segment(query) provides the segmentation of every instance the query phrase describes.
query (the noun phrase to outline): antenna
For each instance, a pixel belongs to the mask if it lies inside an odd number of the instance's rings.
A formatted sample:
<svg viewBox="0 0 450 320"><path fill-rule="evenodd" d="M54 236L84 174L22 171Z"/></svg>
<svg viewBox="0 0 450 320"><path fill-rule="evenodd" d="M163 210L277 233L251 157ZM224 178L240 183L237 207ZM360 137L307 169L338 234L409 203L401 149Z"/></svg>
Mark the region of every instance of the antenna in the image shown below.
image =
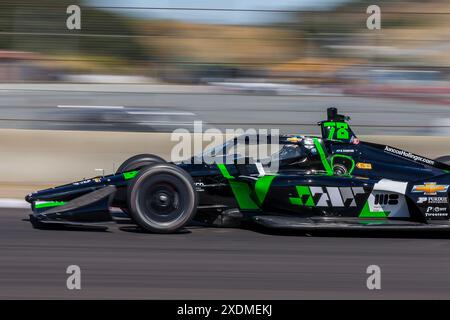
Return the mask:
<svg viewBox="0 0 450 320"><path fill-rule="evenodd" d="M100 175L104 177L105 175L105 170L103 169L95 169L95 172L101 172L102 174Z"/></svg>

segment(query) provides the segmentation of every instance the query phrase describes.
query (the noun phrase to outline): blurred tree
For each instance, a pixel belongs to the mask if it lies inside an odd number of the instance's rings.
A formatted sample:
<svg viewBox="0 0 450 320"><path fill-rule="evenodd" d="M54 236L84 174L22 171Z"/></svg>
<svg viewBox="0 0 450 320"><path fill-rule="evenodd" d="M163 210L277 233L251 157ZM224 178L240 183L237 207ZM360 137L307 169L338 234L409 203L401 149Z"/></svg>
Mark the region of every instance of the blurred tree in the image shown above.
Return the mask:
<svg viewBox="0 0 450 320"><path fill-rule="evenodd" d="M0 49L36 51L43 53L66 54L74 56L87 55L110 56L132 61L146 59L149 55L148 49L141 46L133 37L135 33L129 24L129 20L123 16L110 12L87 7L83 7L80 0L42 0L38 1L16 0L2 0L0 4ZM81 9L81 30L68 30L66 26L67 16L66 7L73 4L79 5Z"/></svg>
<svg viewBox="0 0 450 320"><path fill-rule="evenodd" d="M358 45L354 35L366 34L368 36L375 36L386 29L410 27L421 27L429 25L434 22L425 15L417 15L421 12L419 7L425 3L423 1L415 0L406 2L402 0L382 0L375 3L371 0L352 0L341 4L336 7L331 7L324 10L309 12L298 12L296 16L294 27L302 38L306 38L308 44L305 48L309 50L304 54L311 55L333 56L337 53L329 49L329 45ZM370 14L366 13L367 7L374 4L378 5L381 9L381 32L366 29L366 20ZM441 0L433 0L429 2L440 3L445 3Z"/></svg>

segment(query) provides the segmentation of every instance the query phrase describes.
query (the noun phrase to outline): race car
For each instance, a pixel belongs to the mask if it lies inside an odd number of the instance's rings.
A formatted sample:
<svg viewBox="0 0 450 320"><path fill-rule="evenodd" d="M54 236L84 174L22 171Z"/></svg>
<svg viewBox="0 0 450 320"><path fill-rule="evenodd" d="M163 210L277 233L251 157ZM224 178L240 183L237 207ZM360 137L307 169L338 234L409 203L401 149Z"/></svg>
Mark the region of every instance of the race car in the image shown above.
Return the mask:
<svg viewBox="0 0 450 320"><path fill-rule="evenodd" d="M111 208L119 208L138 226L153 233L174 233L194 221L213 226L238 226L242 223L255 223L268 228L306 230L354 229L361 230L450 230L449 205L450 165L438 159L434 160L391 146L360 141L349 126L349 117L338 114L337 108L328 108L326 120L318 123L321 128L321 137L295 135L236 137L220 145L184 161L172 163L152 154L135 155L123 163L115 174L97 177L29 194L25 198L31 205L30 221L37 229L53 225L76 226L98 226L103 222L114 221ZM276 145L275 151L264 158L250 156L250 150L263 144Z"/></svg>

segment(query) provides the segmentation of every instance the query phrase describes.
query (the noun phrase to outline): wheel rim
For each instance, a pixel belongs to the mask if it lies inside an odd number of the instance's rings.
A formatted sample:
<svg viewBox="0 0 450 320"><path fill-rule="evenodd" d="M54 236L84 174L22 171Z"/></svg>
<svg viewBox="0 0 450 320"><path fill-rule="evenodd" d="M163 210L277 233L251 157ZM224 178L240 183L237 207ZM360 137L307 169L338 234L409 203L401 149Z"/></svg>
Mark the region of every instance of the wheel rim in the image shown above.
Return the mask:
<svg viewBox="0 0 450 320"><path fill-rule="evenodd" d="M146 208L150 209L154 212L159 215L168 215L179 208L179 193L175 190L173 186L166 184L161 184L154 186L150 189L146 198Z"/></svg>
<svg viewBox="0 0 450 320"><path fill-rule="evenodd" d="M179 219L183 215L185 208L185 200L182 195L183 191L175 182L171 176L157 181L152 181L142 186L138 198L139 206L144 217L146 219L159 224L169 224Z"/></svg>

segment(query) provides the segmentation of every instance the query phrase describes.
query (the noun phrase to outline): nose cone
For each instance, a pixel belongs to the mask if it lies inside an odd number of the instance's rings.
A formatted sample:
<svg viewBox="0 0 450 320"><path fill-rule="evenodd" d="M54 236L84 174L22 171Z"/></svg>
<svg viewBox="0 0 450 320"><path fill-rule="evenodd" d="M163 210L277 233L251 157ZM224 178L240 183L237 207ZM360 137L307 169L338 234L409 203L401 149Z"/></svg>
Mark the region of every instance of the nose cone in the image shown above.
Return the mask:
<svg viewBox="0 0 450 320"><path fill-rule="evenodd" d="M45 194L44 190L39 190L41 191L36 191L29 194L25 196L25 201L29 202L30 203L37 201L43 194Z"/></svg>
<svg viewBox="0 0 450 320"><path fill-rule="evenodd" d="M40 190L29 194L26 196L25 195L25 200L30 203L40 200L51 200L53 199L53 195L56 193L56 189L55 188L51 188L51 189Z"/></svg>

